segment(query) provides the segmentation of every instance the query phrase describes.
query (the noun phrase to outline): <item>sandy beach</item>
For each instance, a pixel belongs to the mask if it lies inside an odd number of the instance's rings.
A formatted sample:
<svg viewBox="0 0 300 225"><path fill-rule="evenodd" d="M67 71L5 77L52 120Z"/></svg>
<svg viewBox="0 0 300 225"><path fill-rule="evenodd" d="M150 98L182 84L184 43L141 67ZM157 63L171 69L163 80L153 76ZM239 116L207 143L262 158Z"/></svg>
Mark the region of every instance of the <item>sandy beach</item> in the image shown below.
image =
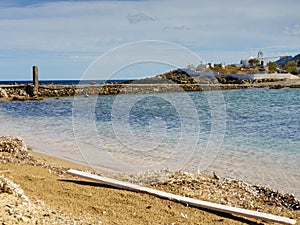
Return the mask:
<svg viewBox="0 0 300 225"><path fill-rule="evenodd" d="M0 223L5 224L273 224L271 223L253 219L249 219L234 215L219 213L208 210L191 207L143 193L138 193L117 189L72 176L66 173L69 168L93 172L89 168L56 158L26 150L19 151L13 150L9 151L2 146L0 153L0 183L1 189L0 196L1 212ZM299 222L300 216L300 202L289 194L283 194L264 187L253 186L237 180L222 178L215 174L211 176L185 173L174 173L158 174L153 173L133 175L128 174L120 175L113 177L128 181L132 181L152 188L207 201L269 213L295 219ZM101 175L114 176L100 173Z"/></svg>
<svg viewBox="0 0 300 225"><path fill-rule="evenodd" d="M300 1L228 1L221 5L219 1L121 0L0 0L0 225L52 225L124 225L257 225L300 224L300 5Z"/></svg>

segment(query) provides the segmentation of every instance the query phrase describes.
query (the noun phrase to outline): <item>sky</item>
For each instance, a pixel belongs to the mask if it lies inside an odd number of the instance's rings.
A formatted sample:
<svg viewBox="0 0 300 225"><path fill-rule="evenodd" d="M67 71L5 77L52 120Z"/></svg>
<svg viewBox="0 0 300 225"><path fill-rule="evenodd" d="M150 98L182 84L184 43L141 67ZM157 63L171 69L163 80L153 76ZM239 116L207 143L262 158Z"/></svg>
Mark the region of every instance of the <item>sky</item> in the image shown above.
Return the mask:
<svg viewBox="0 0 300 225"><path fill-rule="evenodd" d="M283 55L295 55L300 53L300 0L229 0L225 1L219 0L110 0L69 0L65 1L53 0L1 0L0 5L0 80L30 80L32 76L32 66L36 64L39 68L39 77L44 80L71 79L84 79L87 72L92 69L100 74L106 73L105 66L114 67L115 74L104 75L104 77L127 78L137 78L155 75L175 67L184 66L188 63L198 64L202 61L209 62L232 64L251 56L256 56L258 51L262 50L265 57L277 57ZM184 56L186 52L197 55L197 59ZM120 64L110 64L115 60L120 60ZM101 60L100 66L94 66ZM131 56L136 61L128 60Z"/></svg>

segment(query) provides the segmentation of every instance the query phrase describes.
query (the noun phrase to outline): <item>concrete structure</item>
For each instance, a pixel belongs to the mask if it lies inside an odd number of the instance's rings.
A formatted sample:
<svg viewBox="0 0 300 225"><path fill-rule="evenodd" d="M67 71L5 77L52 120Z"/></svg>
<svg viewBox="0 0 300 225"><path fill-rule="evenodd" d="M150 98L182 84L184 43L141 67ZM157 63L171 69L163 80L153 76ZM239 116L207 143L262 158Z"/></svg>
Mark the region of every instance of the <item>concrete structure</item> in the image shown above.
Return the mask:
<svg viewBox="0 0 300 225"><path fill-rule="evenodd" d="M217 76L220 74L217 72L210 72L198 71L188 68L180 68L176 70L179 72L184 72L191 76L198 76L213 77Z"/></svg>
<svg viewBox="0 0 300 225"><path fill-rule="evenodd" d="M199 72L193 69L189 68L181 68L177 69L178 72L181 73L179 72L184 72L191 76L200 76L201 72Z"/></svg>
<svg viewBox="0 0 300 225"><path fill-rule="evenodd" d="M248 80L268 79L291 79L292 75L293 74L287 73L282 74L278 73L273 73L267 74L269 73L265 73L261 74L230 74L226 76L230 76L234 78Z"/></svg>

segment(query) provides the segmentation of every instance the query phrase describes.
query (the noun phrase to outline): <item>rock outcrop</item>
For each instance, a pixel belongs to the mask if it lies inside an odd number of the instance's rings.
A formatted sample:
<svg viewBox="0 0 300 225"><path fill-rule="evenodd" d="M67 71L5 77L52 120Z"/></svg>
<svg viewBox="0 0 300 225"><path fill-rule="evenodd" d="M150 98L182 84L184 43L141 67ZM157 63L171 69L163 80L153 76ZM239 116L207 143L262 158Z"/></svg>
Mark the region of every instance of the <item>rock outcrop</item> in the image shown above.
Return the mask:
<svg viewBox="0 0 300 225"><path fill-rule="evenodd" d="M7 93L5 89L1 88L0 89L0 98L7 99L9 98Z"/></svg>

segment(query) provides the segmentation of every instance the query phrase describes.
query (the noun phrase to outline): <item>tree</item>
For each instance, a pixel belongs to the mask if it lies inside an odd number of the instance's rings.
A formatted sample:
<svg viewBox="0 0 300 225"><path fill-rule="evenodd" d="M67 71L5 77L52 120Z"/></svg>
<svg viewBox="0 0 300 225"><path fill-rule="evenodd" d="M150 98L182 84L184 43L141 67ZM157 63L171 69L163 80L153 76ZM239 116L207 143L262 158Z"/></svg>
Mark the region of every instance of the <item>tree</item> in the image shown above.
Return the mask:
<svg viewBox="0 0 300 225"><path fill-rule="evenodd" d="M260 63L260 61L256 58L251 59L249 60L249 64L253 67L255 67L259 65Z"/></svg>
<svg viewBox="0 0 300 225"><path fill-rule="evenodd" d="M297 62L295 61L289 61L285 64L284 68L286 71L286 72L294 74L297 74Z"/></svg>
<svg viewBox="0 0 300 225"><path fill-rule="evenodd" d="M277 63L275 62L268 62L268 64L267 65L270 73L275 73L277 68Z"/></svg>

